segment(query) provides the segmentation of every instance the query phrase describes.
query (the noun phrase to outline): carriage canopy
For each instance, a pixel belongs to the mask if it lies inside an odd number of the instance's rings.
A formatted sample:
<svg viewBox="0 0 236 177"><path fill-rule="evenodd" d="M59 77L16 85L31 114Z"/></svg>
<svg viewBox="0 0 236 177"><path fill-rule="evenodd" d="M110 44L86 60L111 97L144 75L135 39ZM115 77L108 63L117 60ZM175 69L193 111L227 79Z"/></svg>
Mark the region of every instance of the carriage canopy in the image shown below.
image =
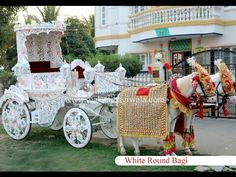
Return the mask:
<svg viewBox="0 0 236 177"><path fill-rule="evenodd" d="M40 68L44 67L45 69L48 64L47 68L57 68L61 67L62 63L62 54L60 45L61 39L64 34L66 28L64 24L58 21L54 21L51 23L44 23L32 25L17 25L13 28L16 33L17 43L17 55L18 60L17 63L18 65L32 68L36 68L35 65Z"/></svg>

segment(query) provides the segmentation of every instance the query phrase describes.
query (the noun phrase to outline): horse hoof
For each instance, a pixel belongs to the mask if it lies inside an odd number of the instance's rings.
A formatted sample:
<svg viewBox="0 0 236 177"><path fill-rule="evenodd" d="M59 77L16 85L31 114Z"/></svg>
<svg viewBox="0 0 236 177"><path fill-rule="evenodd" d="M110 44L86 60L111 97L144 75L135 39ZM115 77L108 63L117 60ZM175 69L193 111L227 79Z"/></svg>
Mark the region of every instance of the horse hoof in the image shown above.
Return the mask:
<svg viewBox="0 0 236 177"><path fill-rule="evenodd" d="M134 152L135 156L140 156L140 152Z"/></svg>
<svg viewBox="0 0 236 177"><path fill-rule="evenodd" d="M120 153L122 155L126 155L126 151L125 150L121 150Z"/></svg>
<svg viewBox="0 0 236 177"><path fill-rule="evenodd" d="M190 150L193 151L197 151L197 148L193 147L191 147Z"/></svg>
<svg viewBox="0 0 236 177"><path fill-rule="evenodd" d="M171 156L178 156L173 152L172 151Z"/></svg>
<svg viewBox="0 0 236 177"><path fill-rule="evenodd" d="M192 152L188 149L189 150L185 150L184 153L186 155L187 155L191 156L192 154Z"/></svg>

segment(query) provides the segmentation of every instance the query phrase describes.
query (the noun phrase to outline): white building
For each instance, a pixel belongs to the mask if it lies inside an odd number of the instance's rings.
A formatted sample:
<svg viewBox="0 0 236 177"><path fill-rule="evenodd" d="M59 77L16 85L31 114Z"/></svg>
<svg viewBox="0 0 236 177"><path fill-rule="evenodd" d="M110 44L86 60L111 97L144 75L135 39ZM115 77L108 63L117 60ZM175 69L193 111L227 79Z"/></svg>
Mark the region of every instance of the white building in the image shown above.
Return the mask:
<svg viewBox="0 0 236 177"><path fill-rule="evenodd" d="M173 64L201 50L214 49L236 50L236 6L95 6L95 45L97 49L104 50L113 50L119 54L138 54L144 62L144 70L146 70L147 65L153 63L153 51L162 52L169 62ZM236 62L236 54L230 53L229 55L219 56L219 53L215 53L215 58L224 57L226 62L231 63ZM209 56L204 59L208 60Z"/></svg>

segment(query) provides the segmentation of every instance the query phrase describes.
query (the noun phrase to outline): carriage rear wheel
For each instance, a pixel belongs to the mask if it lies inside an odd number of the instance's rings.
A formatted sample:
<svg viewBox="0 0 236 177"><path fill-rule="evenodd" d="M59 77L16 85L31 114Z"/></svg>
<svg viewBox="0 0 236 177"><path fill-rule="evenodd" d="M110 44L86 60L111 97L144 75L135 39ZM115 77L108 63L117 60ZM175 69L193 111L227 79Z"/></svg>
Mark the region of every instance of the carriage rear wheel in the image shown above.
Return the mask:
<svg viewBox="0 0 236 177"><path fill-rule="evenodd" d="M105 105L101 108L99 120L101 124L100 124L102 131L108 138L113 139L117 139L116 123L117 107L115 106Z"/></svg>
<svg viewBox="0 0 236 177"><path fill-rule="evenodd" d="M3 107L2 114L2 120L3 126L5 130L9 136L16 140L20 140L25 138L28 134L30 130L31 126L30 119L30 114L26 104L20 104L16 101L10 99L6 101Z"/></svg>
<svg viewBox="0 0 236 177"><path fill-rule="evenodd" d="M69 143L71 145L76 148L82 148L86 146L90 141L92 136L92 126L89 118L86 113L82 109L78 108L72 108L68 110L64 117L63 124L63 131L66 139Z"/></svg>

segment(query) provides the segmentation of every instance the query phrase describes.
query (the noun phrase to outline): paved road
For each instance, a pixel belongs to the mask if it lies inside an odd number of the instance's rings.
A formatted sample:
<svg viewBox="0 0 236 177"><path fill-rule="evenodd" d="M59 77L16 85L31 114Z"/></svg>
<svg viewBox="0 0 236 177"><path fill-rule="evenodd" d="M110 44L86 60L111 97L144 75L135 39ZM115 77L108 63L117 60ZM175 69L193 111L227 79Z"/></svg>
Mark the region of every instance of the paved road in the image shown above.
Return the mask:
<svg viewBox="0 0 236 177"><path fill-rule="evenodd" d="M197 118L196 118L194 123L195 123L196 148L197 148L199 153L203 154L216 155L235 155L236 157L236 120L228 119L219 119L205 118L201 120ZM156 142L158 142L154 139L152 139L148 138L150 139L145 139L142 141L142 145L147 147L150 148L155 147L156 149ZM110 140L108 140L101 132L97 132L92 136L95 138L101 138L101 141L105 142ZM177 134L176 139L177 150L181 150L183 148L181 147L182 139ZM125 141L125 143L130 145L129 141Z"/></svg>

